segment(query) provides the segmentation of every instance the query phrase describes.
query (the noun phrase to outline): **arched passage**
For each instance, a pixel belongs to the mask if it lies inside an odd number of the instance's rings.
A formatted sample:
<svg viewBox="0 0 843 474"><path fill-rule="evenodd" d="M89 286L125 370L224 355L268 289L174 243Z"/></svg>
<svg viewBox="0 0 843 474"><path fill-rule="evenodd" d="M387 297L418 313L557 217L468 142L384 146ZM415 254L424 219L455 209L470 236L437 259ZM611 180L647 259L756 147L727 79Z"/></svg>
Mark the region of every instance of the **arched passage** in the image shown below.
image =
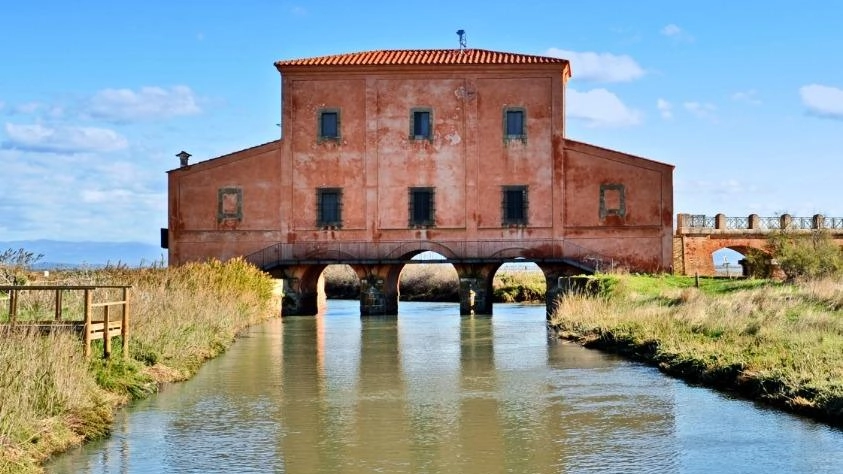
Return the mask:
<svg viewBox="0 0 843 474"><path fill-rule="evenodd" d="M521 258L504 263L499 267L494 275L493 284L495 301L508 303L513 302L531 302L542 301L547 290L546 280L540 267L534 262Z"/></svg>
<svg viewBox="0 0 843 474"><path fill-rule="evenodd" d="M425 301L454 302L459 301L459 277L453 264L442 262L446 258L440 254L428 251L418 254L412 258L413 263L405 264L399 277L399 301Z"/></svg>
<svg viewBox="0 0 843 474"><path fill-rule="evenodd" d="M736 277L740 276L743 277L753 276L758 277L770 277L772 270L770 253L764 248L760 248L750 245L730 245L716 250L711 253L714 271L715 276Z"/></svg>
<svg viewBox="0 0 843 474"><path fill-rule="evenodd" d="M327 265L318 265L298 265L273 269L269 271L272 276L283 280L284 284L282 303L282 316L305 315L316 315L326 304L324 285L323 271Z"/></svg>
<svg viewBox="0 0 843 474"><path fill-rule="evenodd" d="M328 299L358 299L360 290L360 280L357 274L351 266L347 264L332 264L327 266L323 272L325 280L325 291Z"/></svg>

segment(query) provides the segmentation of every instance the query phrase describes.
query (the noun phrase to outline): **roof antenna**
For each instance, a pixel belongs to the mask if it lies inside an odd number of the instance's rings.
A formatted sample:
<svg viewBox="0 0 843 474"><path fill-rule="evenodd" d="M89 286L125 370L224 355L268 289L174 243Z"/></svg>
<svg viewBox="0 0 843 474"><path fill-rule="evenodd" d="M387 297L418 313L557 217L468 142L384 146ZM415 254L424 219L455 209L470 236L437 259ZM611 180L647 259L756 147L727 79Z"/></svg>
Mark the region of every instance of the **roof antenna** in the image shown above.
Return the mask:
<svg viewBox="0 0 843 474"><path fill-rule="evenodd" d="M467 46L466 45L465 30L461 29L456 32L459 35L459 39L460 51L464 51L465 50Z"/></svg>

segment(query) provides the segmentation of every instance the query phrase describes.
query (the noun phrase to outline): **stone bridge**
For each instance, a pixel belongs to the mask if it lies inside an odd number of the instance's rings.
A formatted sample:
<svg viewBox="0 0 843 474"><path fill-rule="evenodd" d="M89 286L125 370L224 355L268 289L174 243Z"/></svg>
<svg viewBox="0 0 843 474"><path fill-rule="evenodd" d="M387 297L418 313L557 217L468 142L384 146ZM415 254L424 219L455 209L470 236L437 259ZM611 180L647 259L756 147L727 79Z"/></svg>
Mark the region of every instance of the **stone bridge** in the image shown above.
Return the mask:
<svg viewBox="0 0 843 474"><path fill-rule="evenodd" d="M712 216L688 214L678 214L674 244L674 273L688 275L715 276L715 268L712 254L719 250L728 248L744 255L754 252L767 253L766 246L771 233L783 231L806 234L822 229L828 231L835 240L843 245L843 218L830 218L819 214L809 217L796 217L786 214L774 217L763 217L753 214L746 217L728 217L722 213ZM747 262L742 260L743 274L748 275Z"/></svg>
<svg viewBox="0 0 843 474"><path fill-rule="evenodd" d="M521 240L455 241L353 241L278 243L246 256L247 260L285 282L282 314L315 314L325 302L323 271L330 264L347 264L354 270L360 280L361 315L397 314L399 297L399 277L404 266L410 264L453 264L459 278L460 314L492 314L493 292L492 284L496 271L506 262L534 262L542 271L547 282L546 300L549 315L555 306L557 296L569 288L565 277L609 268L619 262L564 239L519 239ZM418 255L433 251L441 257L419 260Z"/></svg>

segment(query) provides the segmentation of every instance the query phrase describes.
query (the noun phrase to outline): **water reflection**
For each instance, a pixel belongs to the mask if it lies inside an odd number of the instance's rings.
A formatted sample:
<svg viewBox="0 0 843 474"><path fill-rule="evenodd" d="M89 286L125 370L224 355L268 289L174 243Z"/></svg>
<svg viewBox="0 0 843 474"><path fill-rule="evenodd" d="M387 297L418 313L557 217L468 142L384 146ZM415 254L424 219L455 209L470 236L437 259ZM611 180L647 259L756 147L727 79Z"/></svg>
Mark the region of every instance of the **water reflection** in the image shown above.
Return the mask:
<svg viewBox="0 0 843 474"><path fill-rule="evenodd" d="M843 462L843 436L841 432L670 380L652 369L575 346L548 340L544 330L544 307L509 305L495 309L495 317L460 317L457 305L420 303L403 304L398 318L360 318L356 302L331 302L327 315L288 318L253 329L224 356L207 364L192 381L168 387L164 392L124 412L110 439L84 447L48 465L48 472L116 473L121 472L267 472L314 473L425 472L433 473L672 472L832 472Z"/></svg>

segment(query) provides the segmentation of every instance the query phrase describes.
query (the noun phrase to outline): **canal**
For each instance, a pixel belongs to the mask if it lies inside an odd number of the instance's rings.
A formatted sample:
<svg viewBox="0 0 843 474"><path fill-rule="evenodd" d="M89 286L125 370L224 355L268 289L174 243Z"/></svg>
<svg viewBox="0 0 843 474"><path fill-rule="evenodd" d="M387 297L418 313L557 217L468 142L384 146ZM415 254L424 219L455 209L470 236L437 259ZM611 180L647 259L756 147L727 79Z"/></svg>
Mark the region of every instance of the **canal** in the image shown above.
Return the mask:
<svg viewBox="0 0 843 474"><path fill-rule="evenodd" d="M818 473L843 471L843 431L776 411L663 376L656 369L548 338L545 327L544 305L496 305L494 317L461 317L456 304L401 303L398 318L361 318L357 301L332 300L326 313L316 317L289 317L252 328L223 356L206 364L192 381L165 387L161 393L121 411L110 438L83 446L55 459L46 468L51 473L220 473L225 472L350 473L578 473L586 472L719 473Z"/></svg>

